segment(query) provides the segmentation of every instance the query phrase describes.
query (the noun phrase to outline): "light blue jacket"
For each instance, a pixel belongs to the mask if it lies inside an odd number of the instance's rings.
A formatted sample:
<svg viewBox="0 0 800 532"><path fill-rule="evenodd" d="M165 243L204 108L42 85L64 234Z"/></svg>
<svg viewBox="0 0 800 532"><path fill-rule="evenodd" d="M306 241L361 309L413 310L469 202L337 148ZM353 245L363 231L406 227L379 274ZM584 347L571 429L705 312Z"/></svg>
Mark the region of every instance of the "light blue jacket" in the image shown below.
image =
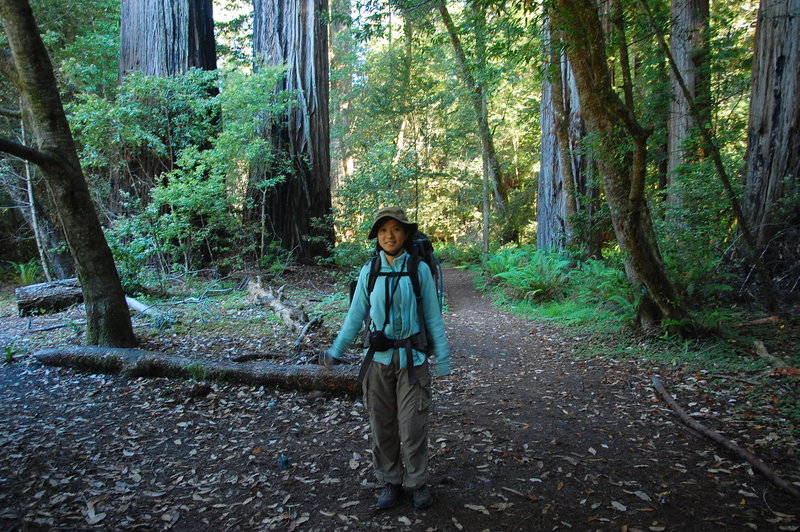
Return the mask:
<svg viewBox="0 0 800 532"><path fill-rule="evenodd" d="M385 322L387 289L387 278L389 282L389 295L394 290L388 323L383 331L389 339L395 340L407 338L419 332L416 300L410 276L395 277L377 276L372 293L367 294L371 260L361 269L351 305L340 331L328 352L332 357L339 358L358 335L368 311L372 321L371 328L380 330ZM433 278L429 266L421 260L418 267L423 310L427 332L436 360L437 375L447 375L451 371L448 345ZM399 272L406 271L409 254L405 253L394 259L394 264L390 266L382 250L380 256L382 272ZM375 352L373 361L389 365L392 359L392 350ZM413 355L414 365L418 366L424 363L426 357L424 353L414 350ZM406 368L406 356L400 356L400 367Z"/></svg>

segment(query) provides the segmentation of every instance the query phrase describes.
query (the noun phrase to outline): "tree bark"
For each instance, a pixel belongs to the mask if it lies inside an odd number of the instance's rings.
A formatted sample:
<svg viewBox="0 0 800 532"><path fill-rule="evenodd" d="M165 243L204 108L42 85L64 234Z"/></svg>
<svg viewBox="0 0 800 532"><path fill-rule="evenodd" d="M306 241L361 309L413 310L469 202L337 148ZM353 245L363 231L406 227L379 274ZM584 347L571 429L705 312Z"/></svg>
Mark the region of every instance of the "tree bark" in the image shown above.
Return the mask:
<svg viewBox="0 0 800 532"><path fill-rule="evenodd" d="M797 37L800 32L800 0L762 0L759 9L753 65L743 210L752 230L755 246L760 250L765 250L764 261L772 264L772 271L782 277L800 261L800 210L797 205L800 194L800 48Z"/></svg>
<svg viewBox="0 0 800 532"><path fill-rule="evenodd" d="M671 0L672 26L670 42L671 51L677 67L691 96L694 100L701 114L700 120L708 120L710 79L707 63L708 55L708 46L709 0ZM676 209L684 206L683 195L679 190L680 179L679 174L681 166L697 160L699 154L686 145L697 123L675 74L671 73L671 94L667 147L667 174L668 184L667 201Z"/></svg>
<svg viewBox="0 0 800 532"><path fill-rule="evenodd" d="M333 227L328 218L331 213L328 88L329 77L327 28L325 22L328 11L328 0L254 0L254 47L256 60L272 66L285 65L287 69L286 75L278 90L293 91L297 99L278 123L267 123L265 129L269 136L278 160L284 160L286 164L283 168L279 163L270 168L255 169L256 180L267 178L281 178L280 182L268 189L265 200L272 230L285 249L295 252L303 261L310 262L317 258L328 256L334 242Z"/></svg>
<svg viewBox="0 0 800 532"><path fill-rule="evenodd" d="M38 164L63 224L66 239L77 264L77 271L84 293L87 317L86 344L127 347L135 345L136 341L120 281L111 252L106 241L85 181L69 126L66 119L50 60L41 38L28 2L1 0L0 14L13 56L15 79L24 108L30 109L34 134L38 144L38 150L6 141L0 144L0 149Z"/></svg>
<svg viewBox="0 0 800 532"><path fill-rule="evenodd" d="M686 310L680 303L674 287L667 275L657 242L645 194L646 161L648 132L637 121L632 112L613 90L605 47L606 40L597 9L591 0L557 0L553 16L554 26L563 31L568 56L572 65L588 130L596 135L595 153L611 214L612 222L618 242L625 255L624 262L627 277L639 299L639 322L645 330L653 328L666 321L679 334L689 334L691 327Z"/></svg>
<svg viewBox="0 0 800 532"><path fill-rule="evenodd" d="M558 83L554 80L561 75L564 70L553 68L543 82L540 110L540 124L542 133L540 162L537 196L537 248L543 250L562 250L567 248L571 232L567 210L567 197L564 180L573 178L571 171L563 169L562 152L566 150L558 130L560 126L557 116L559 112L557 108L558 93L561 86L560 79ZM550 66L561 59L560 54L550 53Z"/></svg>
<svg viewBox="0 0 800 532"><path fill-rule="evenodd" d="M245 364L227 361L216 361L193 359L187 357L137 349L128 349L68 346L60 348L45 349L34 353L34 358L44 365L67 367L100 373L121 374L131 377L169 377L189 379L216 380L266 386L279 386L286 389L327 391L335 393L356 394L360 391L357 382L358 365L339 365L329 369L319 365L285 365L256 361Z"/></svg>
<svg viewBox="0 0 800 532"><path fill-rule="evenodd" d="M331 5L330 44L330 67L331 73L330 88L332 110L331 115L331 190L335 191L354 171L354 158L349 154L348 141L352 119L351 115L352 83L353 65L356 52L349 26L345 21L350 19L350 0L333 0Z"/></svg>
<svg viewBox="0 0 800 532"><path fill-rule="evenodd" d="M159 77L178 75L193 67L209 70L216 70L216 51L213 30L212 0L121 0L121 11L120 71L122 75L132 71Z"/></svg>
<svg viewBox="0 0 800 532"><path fill-rule="evenodd" d="M577 235L573 224L578 213L590 219L596 211L598 190L593 181L592 170L593 164L587 150L580 148L586 133L581 111L581 105L571 65L563 51L562 40L551 34L547 20L544 29L549 49L548 69L543 84L540 112L542 133L541 166L538 183L537 210L537 245L538 249L563 250L571 247L580 248L588 255L600 257L601 247L597 231L587 226Z"/></svg>

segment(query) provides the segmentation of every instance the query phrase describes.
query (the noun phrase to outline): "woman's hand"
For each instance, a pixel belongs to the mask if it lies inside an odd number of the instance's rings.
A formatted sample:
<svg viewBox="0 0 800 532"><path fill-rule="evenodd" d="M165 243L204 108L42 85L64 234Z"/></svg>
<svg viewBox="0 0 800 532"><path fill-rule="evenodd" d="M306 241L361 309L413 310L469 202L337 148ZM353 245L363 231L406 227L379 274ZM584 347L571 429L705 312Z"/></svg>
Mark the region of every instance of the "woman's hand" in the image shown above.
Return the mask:
<svg viewBox="0 0 800 532"><path fill-rule="evenodd" d="M319 354L319 364L327 368L344 363L342 360L333 356L326 350Z"/></svg>

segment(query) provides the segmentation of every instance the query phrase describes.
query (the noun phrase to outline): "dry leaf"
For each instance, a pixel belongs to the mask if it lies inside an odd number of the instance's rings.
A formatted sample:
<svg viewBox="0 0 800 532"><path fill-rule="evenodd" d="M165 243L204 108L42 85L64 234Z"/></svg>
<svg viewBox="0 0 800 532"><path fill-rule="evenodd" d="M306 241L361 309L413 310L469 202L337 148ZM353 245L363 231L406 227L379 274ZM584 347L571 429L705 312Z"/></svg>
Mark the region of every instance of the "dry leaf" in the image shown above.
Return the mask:
<svg viewBox="0 0 800 532"><path fill-rule="evenodd" d="M485 507L481 505L465 504L465 507L472 510L477 511L486 515L490 515L488 511Z"/></svg>

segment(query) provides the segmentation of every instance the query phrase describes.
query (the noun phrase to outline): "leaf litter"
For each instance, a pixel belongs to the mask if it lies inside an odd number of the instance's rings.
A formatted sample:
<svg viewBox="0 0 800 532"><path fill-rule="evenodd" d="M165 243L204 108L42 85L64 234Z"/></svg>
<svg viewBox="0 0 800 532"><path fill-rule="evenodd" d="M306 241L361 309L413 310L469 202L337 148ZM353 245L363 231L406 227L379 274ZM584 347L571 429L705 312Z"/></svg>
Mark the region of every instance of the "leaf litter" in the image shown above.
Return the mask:
<svg viewBox="0 0 800 532"><path fill-rule="evenodd" d="M748 467L685 429L658 399L648 384L651 373L660 372L695 416L758 453L791 480L800 482L796 442L769 424L767 415L742 419L734 383L722 393L710 391L708 376L682 373L679 369L654 367L612 357L581 361L570 350L577 340L554 328L510 318L474 295L463 272L448 272L450 313L446 317L455 374L434 380L435 408L431 420L431 486L437 503L419 512L406 500L395 510L377 513L373 506L379 488L371 473L368 422L361 399L242 385L94 375L37 366L29 361L1 366L0 522L5 529L96 528L142 530L494 530L621 530L724 529L799 530L797 506ZM163 336L157 342L177 352L198 352L228 357L236 353L278 352L292 341L280 335L212 335L206 340L199 334ZM7 329L21 326L11 314L2 319ZM204 313L222 312L209 302Z"/></svg>

